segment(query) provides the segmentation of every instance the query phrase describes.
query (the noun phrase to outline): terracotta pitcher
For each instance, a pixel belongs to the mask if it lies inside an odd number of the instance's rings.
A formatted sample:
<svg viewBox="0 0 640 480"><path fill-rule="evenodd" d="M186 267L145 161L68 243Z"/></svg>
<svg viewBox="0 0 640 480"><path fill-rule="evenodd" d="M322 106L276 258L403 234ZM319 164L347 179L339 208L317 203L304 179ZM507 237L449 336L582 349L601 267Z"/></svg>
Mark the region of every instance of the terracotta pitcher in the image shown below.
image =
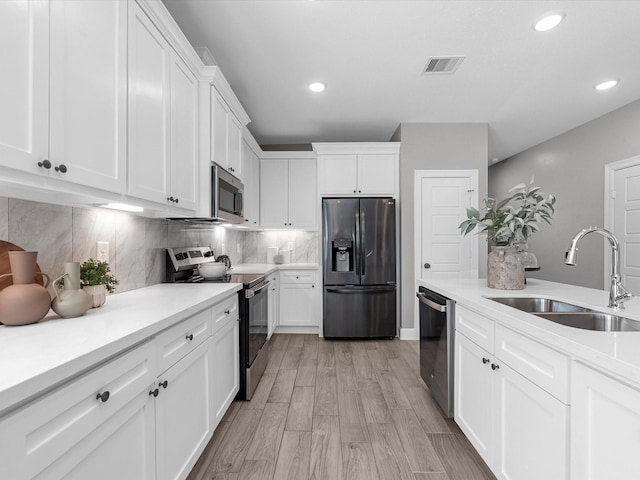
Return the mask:
<svg viewBox="0 0 640 480"><path fill-rule="evenodd" d="M0 278L13 276L13 285L5 288L0 292L0 323L7 325L23 325L37 322L43 318L49 310L51 299L50 295L46 288L49 283L49 278L46 274L36 271L37 252L8 251L11 273L0 276ZM44 287L34 282L35 274L44 276L46 280Z"/></svg>
<svg viewBox="0 0 640 480"><path fill-rule="evenodd" d="M80 288L80 264L77 262L68 262L64 264L64 274L57 278L54 282L54 287L56 296L51 303L51 308L60 316L66 318L81 316L85 314L92 305L93 301L90 295ZM61 292L57 284L60 279L64 279L64 288Z"/></svg>

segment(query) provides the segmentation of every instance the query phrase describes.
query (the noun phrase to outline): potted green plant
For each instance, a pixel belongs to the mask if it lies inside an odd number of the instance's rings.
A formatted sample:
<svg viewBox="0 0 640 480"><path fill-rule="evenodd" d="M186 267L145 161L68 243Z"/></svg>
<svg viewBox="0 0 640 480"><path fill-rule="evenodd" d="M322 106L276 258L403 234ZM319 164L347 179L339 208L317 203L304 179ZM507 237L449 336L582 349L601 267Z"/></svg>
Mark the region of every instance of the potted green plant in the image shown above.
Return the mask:
<svg viewBox="0 0 640 480"><path fill-rule="evenodd" d="M106 300L106 293L114 293L115 287L119 282L110 272L110 268L108 262L102 262L91 258L80 265L80 280L82 288L90 294L93 300L93 308L100 307Z"/></svg>
<svg viewBox="0 0 640 480"><path fill-rule="evenodd" d="M517 245L525 244L530 236L538 231L542 222L550 224L554 212L555 196L542 193L540 187L533 187L533 177L528 185L523 183L514 186L507 192L511 195L500 201L492 197L488 197L483 200L484 207L480 210L472 207L467 208L467 219L459 225L462 235L467 235L477 227L480 233L486 233L491 249L488 259L487 270L487 280L489 288L516 289L524 289L524 269L521 258L517 252Z"/></svg>

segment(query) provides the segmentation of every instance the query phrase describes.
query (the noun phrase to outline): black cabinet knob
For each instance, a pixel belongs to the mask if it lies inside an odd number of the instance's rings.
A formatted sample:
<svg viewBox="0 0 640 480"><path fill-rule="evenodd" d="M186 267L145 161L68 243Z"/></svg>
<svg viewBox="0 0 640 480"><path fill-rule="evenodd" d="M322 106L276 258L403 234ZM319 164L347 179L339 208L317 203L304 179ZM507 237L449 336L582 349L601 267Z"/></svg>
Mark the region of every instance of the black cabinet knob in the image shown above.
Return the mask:
<svg viewBox="0 0 640 480"><path fill-rule="evenodd" d="M353 190L353 193L357 193L357 191L355 190Z"/></svg>
<svg viewBox="0 0 640 480"><path fill-rule="evenodd" d="M185 338L190 341L192 341L194 337L193 338L193 334L187 334Z"/></svg>
<svg viewBox="0 0 640 480"><path fill-rule="evenodd" d="M179 200L177 196L175 199L175 202L176 204L179 203Z"/></svg>
<svg viewBox="0 0 640 480"><path fill-rule="evenodd" d="M490 360L488 358L484 358L483 356L482 360L483 364L485 364L489 363Z"/></svg>
<svg viewBox="0 0 640 480"><path fill-rule="evenodd" d="M45 160L42 161L37 163L38 166L42 168L49 169L50 169L52 165L50 161L45 159Z"/></svg>
<svg viewBox="0 0 640 480"><path fill-rule="evenodd" d="M231 314L230 313L230 310L228 309L223 312L227 315Z"/></svg>
<svg viewBox="0 0 640 480"><path fill-rule="evenodd" d="M159 387L160 385L161 387L166 389L168 385L168 381L166 380L164 381L159 383Z"/></svg>
<svg viewBox="0 0 640 480"><path fill-rule="evenodd" d="M63 164L59 164L61 165L54 167L55 171L62 173L66 173L67 171L67 167Z"/></svg>
<svg viewBox="0 0 640 480"><path fill-rule="evenodd" d="M499 369L499 365L495 364L492 363L491 366L492 370L494 370L494 371Z"/></svg>
<svg viewBox="0 0 640 480"><path fill-rule="evenodd" d="M149 395L154 397L154 398L158 396L159 392L159 389L157 388L153 390L151 390L149 391Z"/></svg>
<svg viewBox="0 0 640 480"><path fill-rule="evenodd" d="M101 400L103 403L107 402L110 396L110 392L109 391L105 391L97 394L96 397L97 400Z"/></svg>
<svg viewBox="0 0 640 480"><path fill-rule="evenodd" d="M358 193L361 193L361 190L358 190Z"/></svg>
<svg viewBox="0 0 640 480"><path fill-rule="evenodd" d="M424 266L425 269L428 269L432 266L428 263L425 263Z"/></svg>

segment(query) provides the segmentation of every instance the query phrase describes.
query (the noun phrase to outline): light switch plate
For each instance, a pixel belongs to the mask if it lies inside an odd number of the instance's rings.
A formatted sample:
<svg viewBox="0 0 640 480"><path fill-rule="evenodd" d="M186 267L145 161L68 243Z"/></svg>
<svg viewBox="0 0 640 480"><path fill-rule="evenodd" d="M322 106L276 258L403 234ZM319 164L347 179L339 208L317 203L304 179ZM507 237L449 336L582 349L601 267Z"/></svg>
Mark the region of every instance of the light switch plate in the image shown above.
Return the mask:
<svg viewBox="0 0 640 480"><path fill-rule="evenodd" d="M97 260L101 262L109 262L109 242L105 241L98 241L97 244Z"/></svg>

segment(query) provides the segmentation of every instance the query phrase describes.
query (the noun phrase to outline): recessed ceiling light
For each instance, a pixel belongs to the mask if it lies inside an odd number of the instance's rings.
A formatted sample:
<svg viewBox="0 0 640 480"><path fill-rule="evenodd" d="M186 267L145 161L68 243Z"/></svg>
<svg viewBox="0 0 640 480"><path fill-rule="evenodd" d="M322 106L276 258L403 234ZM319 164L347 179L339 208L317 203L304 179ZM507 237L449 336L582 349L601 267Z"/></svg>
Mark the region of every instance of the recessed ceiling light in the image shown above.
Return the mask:
<svg viewBox="0 0 640 480"><path fill-rule="evenodd" d="M618 84L618 80L609 80L600 83L594 86L594 89L599 90L606 90L611 88L617 85Z"/></svg>
<svg viewBox="0 0 640 480"><path fill-rule="evenodd" d="M555 27L561 23L564 18L564 13L553 13L547 15L540 19L535 23L533 27L536 31L540 32L547 31Z"/></svg>
<svg viewBox="0 0 640 480"><path fill-rule="evenodd" d="M321 92L325 90L326 89L326 85L323 83L318 82L314 82L309 85L309 89L313 92Z"/></svg>

